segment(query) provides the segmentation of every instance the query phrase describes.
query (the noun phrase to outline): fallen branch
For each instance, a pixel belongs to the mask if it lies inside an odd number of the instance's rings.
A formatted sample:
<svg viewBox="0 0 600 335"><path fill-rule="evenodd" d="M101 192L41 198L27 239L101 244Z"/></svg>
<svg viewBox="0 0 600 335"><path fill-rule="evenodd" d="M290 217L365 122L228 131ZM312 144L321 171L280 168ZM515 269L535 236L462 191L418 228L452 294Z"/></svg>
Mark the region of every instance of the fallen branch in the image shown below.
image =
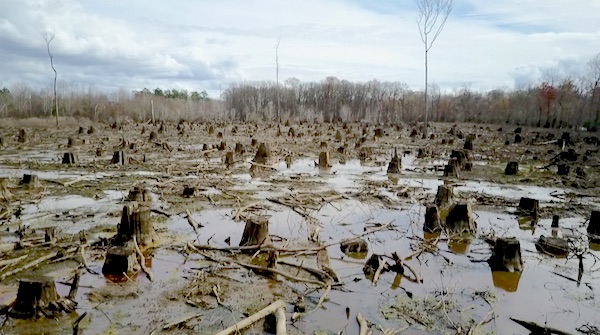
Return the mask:
<svg viewBox="0 0 600 335"><path fill-rule="evenodd" d="M310 314L314 312L319 309L322 305L326 297L329 293L331 290L331 285L328 285L325 291L319 300L315 308L307 312L303 313L295 313L292 317L292 321L294 321L294 322L298 320L302 317Z"/></svg>
<svg viewBox="0 0 600 335"><path fill-rule="evenodd" d="M188 321L195 318L202 316L202 314L200 313L196 313L198 314L191 315L176 321L169 323L164 326L163 325L163 330L167 330L171 328L175 327Z"/></svg>
<svg viewBox="0 0 600 335"><path fill-rule="evenodd" d="M194 220L192 217L191 213L188 208L187 210L186 208L186 217L187 221L189 224L193 229L197 236L199 234L197 228L197 226L199 226Z"/></svg>
<svg viewBox="0 0 600 335"><path fill-rule="evenodd" d="M6 272L1 275L0 276L0 281L4 280L6 278L15 274L33 267L56 256L60 254L60 252L53 252L49 254L41 257L36 260L29 263L19 268ZM66 250L64 251L67 253L72 253L76 251L78 247L73 247Z"/></svg>
<svg viewBox="0 0 600 335"><path fill-rule="evenodd" d="M247 327L271 314L275 312L280 308L285 308L285 302L281 300L277 300L268 306L264 308L256 313L242 320L234 325L227 328L215 334L216 335L228 335L239 331ZM278 332L277 335L283 335Z"/></svg>
<svg viewBox="0 0 600 335"><path fill-rule="evenodd" d="M532 333L537 334L546 334L567 335L571 335L570 333L564 332L560 330L553 328L541 326L533 322L526 321L520 320L510 317L510 319L514 322L519 324L527 329Z"/></svg>
<svg viewBox="0 0 600 335"><path fill-rule="evenodd" d="M152 282L154 281L154 277L152 272L146 267L145 262L145 258L138 245L135 234L134 233L133 240L134 247L136 251L136 252L140 258L139 264L142 269L146 274L149 280Z"/></svg>
<svg viewBox="0 0 600 335"><path fill-rule="evenodd" d="M5 260L0 261L0 267L5 266L11 265L19 262L25 258L29 256L28 255L24 255L16 258Z"/></svg>
<svg viewBox="0 0 600 335"><path fill-rule="evenodd" d="M373 333L369 330L369 328L368 323L360 311L357 316L357 320L359 324L359 335L369 335Z"/></svg>

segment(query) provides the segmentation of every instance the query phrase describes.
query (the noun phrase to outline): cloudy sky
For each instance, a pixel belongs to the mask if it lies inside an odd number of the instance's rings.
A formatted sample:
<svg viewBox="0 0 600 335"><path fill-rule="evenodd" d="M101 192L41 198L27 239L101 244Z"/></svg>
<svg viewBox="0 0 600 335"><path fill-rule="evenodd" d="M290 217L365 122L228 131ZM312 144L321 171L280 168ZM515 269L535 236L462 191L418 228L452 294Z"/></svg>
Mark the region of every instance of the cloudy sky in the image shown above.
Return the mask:
<svg viewBox="0 0 600 335"><path fill-rule="evenodd" d="M305 81L318 81L330 76L356 81L378 80L404 82L417 91L423 87L423 47L416 24L417 6L412 0L71 0L0 0L0 87L24 83L34 87L50 87L53 78L42 32L55 32L55 38L51 44L59 79L68 84L105 90L150 88L159 87L217 92L233 82L244 81L275 80L275 50L279 38L280 80L293 77ZM541 79L549 73L570 74L580 70L587 61L600 52L600 0L595 0L454 0L454 8L441 34L430 52L430 80L446 90L467 85L474 89L485 90L498 87L509 88Z"/></svg>

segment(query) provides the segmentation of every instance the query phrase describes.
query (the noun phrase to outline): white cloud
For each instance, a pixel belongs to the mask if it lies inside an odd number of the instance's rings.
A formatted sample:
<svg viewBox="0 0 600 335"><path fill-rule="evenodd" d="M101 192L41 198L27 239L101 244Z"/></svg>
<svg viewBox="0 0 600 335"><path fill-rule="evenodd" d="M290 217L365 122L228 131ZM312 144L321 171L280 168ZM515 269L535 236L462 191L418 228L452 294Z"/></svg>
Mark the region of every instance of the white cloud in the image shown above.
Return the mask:
<svg viewBox="0 0 600 335"><path fill-rule="evenodd" d="M22 81L35 85L50 83L51 74L41 32L52 30L57 34L52 46L60 78L66 81L108 88L170 87L214 90L235 80L275 80L275 46L280 36L280 78L296 77L302 80L320 80L328 76L363 81L374 79L406 82L415 90L423 86L423 46L417 33L415 7L382 6L373 10L368 2L333 0L215 0L208 1L74 0L1 0L0 5L0 73L4 73L0 86ZM470 81L477 90L512 85L515 81L538 81L543 69L554 66L570 66L568 73L600 51L600 27L594 17L600 10L600 0L580 0L575 7L562 0L537 1L509 0L495 1L455 0L455 9L430 54L430 79L447 89Z"/></svg>

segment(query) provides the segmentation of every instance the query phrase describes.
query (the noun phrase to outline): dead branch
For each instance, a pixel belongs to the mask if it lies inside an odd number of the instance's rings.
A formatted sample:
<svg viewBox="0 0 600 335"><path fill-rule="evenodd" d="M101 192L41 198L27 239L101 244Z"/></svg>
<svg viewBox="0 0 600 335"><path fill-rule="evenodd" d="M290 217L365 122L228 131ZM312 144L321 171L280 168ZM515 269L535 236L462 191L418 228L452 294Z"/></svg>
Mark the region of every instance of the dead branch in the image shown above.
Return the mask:
<svg viewBox="0 0 600 335"><path fill-rule="evenodd" d="M275 312L280 308L285 308L285 302L281 300L278 300L247 318L215 334L216 335L228 335L239 331L247 327L271 314Z"/></svg>
<svg viewBox="0 0 600 335"><path fill-rule="evenodd" d="M133 241L134 247L136 252L140 258L139 264L142 269L146 274L149 280L152 282L154 281L154 276L150 269L149 270L145 264L145 258L138 245L135 234L133 234Z"/></svg>
<svg viewBox="0 0 600 335"><path fill-rule="evenodd" d="M61 253L59 252L53 252L49 254L41 257L21 267L4 273L0 275L0 281L4 280L6 278L15 274L33 267L43 262L55 257ZM64 251L67 253L72 253L76 251L78 247L73 247L66 250Z"/></svg>

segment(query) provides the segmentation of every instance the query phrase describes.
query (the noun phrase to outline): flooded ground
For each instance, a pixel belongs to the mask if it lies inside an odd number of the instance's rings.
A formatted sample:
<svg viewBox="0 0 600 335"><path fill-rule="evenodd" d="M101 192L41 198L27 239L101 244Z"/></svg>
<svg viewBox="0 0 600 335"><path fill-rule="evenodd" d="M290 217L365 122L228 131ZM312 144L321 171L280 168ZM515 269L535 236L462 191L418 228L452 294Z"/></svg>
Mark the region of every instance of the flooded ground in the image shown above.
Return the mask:
<svg viewBox="0 0 600 335"><path fill-rule="evenodd" d="M10 196L0 208L0 262L26 256L22 261L0 267L0 277L57 247L38 245L35 238L43 238L43 228L56 228L61 248L78 245L80 232L87 234L86 269L77 255L58 262L49 261L0 280L0 304L15 298L19 279L36 273L53 276L60 295L69 293L68 283L78 267L82 273L76 312L51 319L22 320L7 318L0 331L6 334L73 334L72 323L86 311L79 328L82 334L143 334L216 333L280 298L287 303L288 334L358 334L357 313L364 315L375 334L395 329L407 334L444 334L467 333L528 334L527 330L509 319L514 318L573 333L600 326L600 301L596 295L600 287L600 246L590 242L586 231L592 210L599 210L598 165L582 164L588 177L559 176L543 167L557 147L517 145L505 149L504 135L479 128L467 128L480 136L475 142L473 171L463 171L458 179L441 176L452 149L462 148L463 141L447 134L449 126L437 125L438 138L454 138L457 145L443 145L407 137L411 129L386 128L384 137L373 137L371 126L361 147L354 143L362 138L358 125L333 130L324 125L295 125L296 132L305 132L305 138L286 137L287 129L258 125L216 126L226 134L221 139L208 132L208 125L185 125L186 135L180 135L173 125L151 142L147 138L152 126L128 124L119 130L96 124L96 134L79 135L85 142L66 148L67 136L77 137L77 128L64 132L36 129L30 145L12 142L0 152L0 177L5 179ZM325 288L284 278L264 276L229 262L215 263L213 258L252 263L251 255L207 250L212 260L191 249L188 244L228 249L239 245L246 221L251 215L267 218L273 242L284 250L308 249L325 244L331 267L342 281L332 286L320 308L292 322L294 311L300 305L313 310L325 292ZM93 244L115 234L130 190L137 185L150 190L153 223L161 242L145 252L154 282L141 271L126 279L102 276L106 247ZM454 202L467 202L473 205L477 231L469 236L423 232L426 207L433 203L439 185L454 185ZM517 237L525 266L518 272L492 272L487 262L491 255L490 238ZM376 283L362 272L366 261L374 254L390 256L396 252L416 274L384 272ZM278 268L308 279L293 264L319 268L315 252L279 252ZM571 252L564 258L538 252L535 243L542 235L568 239ZM516 210L522 197L539 199L541 217L535 221L521 219ZM250 145L252 139L271 144L272 155L260 170L251 169L256 148ZM368 252L345 255L336 242L358 236L367 240ZM395 148L403 160L400 174L387 175L387 164ZM225 151L233 151L236 143L243 143L246 151L231 165L224 166ZM332 157L330 168L318 167L320 142L326 142ZM20 184L24 174L36 174L42 185L31 191ZM523 158L518 176L504 176L506 162ZM110 164L111 152L121 150L131 159L126 165ZM63 152L76 152L79 160L74 164L60 164ZM195 314L202 314L168 329L163 326ZM204 144L216 145L226 141L227 150L205 148ZM188 221L186 210L200 226L196 232ZM560 215L559 228L551 228L552 215ZM182 196L185 186L197 189L193 196ZM247 334L265 333L260 325L248 329ZM5 138L17 133L17 129L0 129ZM342 140L335 142L333 134L343 129ZM25 247L12 251L26 234ZM417 149L427 150L425 158L417 158ZM359 153L369 147L368 157ZM106 151L95 157L98 147Z"/></svg>

